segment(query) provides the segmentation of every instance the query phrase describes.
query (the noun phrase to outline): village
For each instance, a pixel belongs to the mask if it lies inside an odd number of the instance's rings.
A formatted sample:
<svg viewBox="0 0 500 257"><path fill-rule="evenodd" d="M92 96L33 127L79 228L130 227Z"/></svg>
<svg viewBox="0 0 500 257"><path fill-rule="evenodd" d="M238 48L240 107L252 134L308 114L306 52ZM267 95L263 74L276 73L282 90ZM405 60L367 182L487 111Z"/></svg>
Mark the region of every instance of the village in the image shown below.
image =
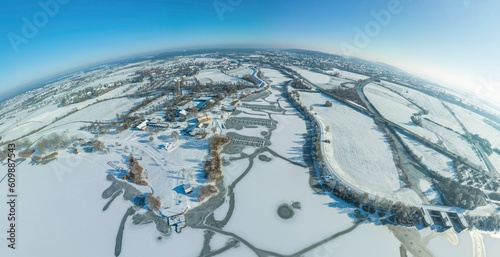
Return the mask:
<svg viewBox="0 0 500 257"><path fill-rule="evenodd" d="M473 115L475 122L494 123L492 111L484 106L460 104L454 98L445 103L429 93L428 87L417 91L418 81L383 68L352 63L346 69L346 59L312 57L302 52L267 52L233 53L221 51L209 54L180 55L170 58L157 57L90 69L85 73L75 74L47 87L47 94L35 89L16 99L18 108L2 116L0 132L16 126L16 133L2 134L1 142L16 142L23 165L35 169L43 169L63 184L76 174L85 174L86 166L92 166L92 178L100 179L102 206L93 206L109 216L120 206L123 215L117 227L115 246L116 257L131 243L128 232L134 226L149 224L158 241L162 242L210 232L228 236L222 251L231 251L241 244L249 251L258 252L262 248L280 252L293 249L297 255L338 233L359 227L361 231L383 230L388 226L395 226L394 230L417 229L418 233L456 233L459 237L472 231L498 227L498 154L493 141L498 132L490 126L480 129L467 119L472 109L481 107L483 111ZM269 235L293 243L293 247L278 244L250 226L257 223L276 228ZM315 234L319 239L301 240L301 232ZM211 239L203 239L203 251L210 252ZM342 221L337 225L331 217ZM386 237L392 243L395 237ZM262 185L257 191L254 185Z"/></svg>

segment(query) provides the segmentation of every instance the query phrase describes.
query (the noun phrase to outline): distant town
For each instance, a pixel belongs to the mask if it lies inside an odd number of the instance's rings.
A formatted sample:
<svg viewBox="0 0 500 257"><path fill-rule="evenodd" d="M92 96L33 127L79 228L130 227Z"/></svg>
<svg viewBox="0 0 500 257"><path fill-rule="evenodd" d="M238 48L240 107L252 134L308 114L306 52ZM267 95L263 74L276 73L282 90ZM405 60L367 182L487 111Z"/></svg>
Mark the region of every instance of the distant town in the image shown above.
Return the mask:
<svg viewBox="0 0 500 257"><path fill-rule="evenodd" d="M458 235L462 233L493 233L500 230L500 110L491 104L469 97L466 93L446 88L391 66L359 59L303 50L220 49L167 53L121 61L67 75L56 82L21 94L0 104L0 160L4 166L8 159L8 144L15 144L17 165L23 181L37 178L39 184L51 184L51 179L70 184L96 180L92 190L99 190L100 198L90 193L66 193L77 202L91 201L98 212L117 213L113 209L126 210L109 229L116 233L109 251L117 256L127 251L128 235L137 232L128 225L154 227L152 234L160 242L200 232L191 244L199 246L198 256L215 256L224 253L240 257L236 251L248 251L253 256L315 256L312 252L355 230L390 229L395 235L384 240L396 240L405 256L434 256L421 231ZM482 242L476 234L472 234L474 250L480 257ZM290 248L272 244L273 240L284 240ZM36 195L23 192L28 202L37 200ZM46 194L61 194L54 186ZM312 239L302 240L298 232ZM37 212L26 207L22 212ZM261 231L252 226L270 229Z"/></svg>

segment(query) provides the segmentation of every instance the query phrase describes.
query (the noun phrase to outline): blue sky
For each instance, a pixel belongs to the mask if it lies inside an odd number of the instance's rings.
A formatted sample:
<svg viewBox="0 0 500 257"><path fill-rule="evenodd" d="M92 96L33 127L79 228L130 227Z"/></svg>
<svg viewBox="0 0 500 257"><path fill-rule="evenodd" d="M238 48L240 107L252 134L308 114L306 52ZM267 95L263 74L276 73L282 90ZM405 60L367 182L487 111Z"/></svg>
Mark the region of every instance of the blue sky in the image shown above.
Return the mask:
<svg viewBox="0 0 500 257"><path fill-rule="evenodd" d="M76 0L3 0L0 4L0 93L16 90L33 82L62 72L95 63L143 53L174 49L217 47L274 47L283 48L294 47L343 54L346 45L358 47L355 56L385 62L457 85L474 85L484 80L500 81L500 2L493 0L368 0L361 1L323 0L312 1L300 0L125 0L118 1ZM378 22L372 13L390 13L390 20L385 15L385 26L379 24L379 29L368 26ZM368 44L356 45L357 31L369 32ZM52 12L45 10L40 3L57 3L58 9ZM23 30L27 21L33 24L37 32ZM217 4L229 8L225 11L215 9Z"/></svg>

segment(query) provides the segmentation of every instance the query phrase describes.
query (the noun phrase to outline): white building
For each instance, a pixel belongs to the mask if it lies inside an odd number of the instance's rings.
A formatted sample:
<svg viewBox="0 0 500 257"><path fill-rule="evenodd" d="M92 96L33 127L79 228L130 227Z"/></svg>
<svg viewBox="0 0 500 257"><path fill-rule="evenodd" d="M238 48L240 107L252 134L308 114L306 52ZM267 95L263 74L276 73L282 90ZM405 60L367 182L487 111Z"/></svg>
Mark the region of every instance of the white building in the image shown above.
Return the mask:
<svg viewBox="0 0 500 257"><path fill-rule="evenodd" d="M147 126L149 122L149 120L146 120L144 121L135 127L138 129L141 130L146 130Z"/></svg>

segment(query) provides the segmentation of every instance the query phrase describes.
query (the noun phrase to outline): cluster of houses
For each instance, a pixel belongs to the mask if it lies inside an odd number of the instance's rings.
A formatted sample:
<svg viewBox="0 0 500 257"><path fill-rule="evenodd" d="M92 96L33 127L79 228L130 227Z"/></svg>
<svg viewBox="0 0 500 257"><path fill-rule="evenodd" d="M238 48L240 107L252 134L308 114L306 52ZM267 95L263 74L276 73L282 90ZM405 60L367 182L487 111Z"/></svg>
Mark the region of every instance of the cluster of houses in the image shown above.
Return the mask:
<svg viewBox="0 0 500 257"><path fill-rule="evenodd" d="M176 121L184 121L186 119L187 124L182 130L186 135L190 135L200 139L205 138L207 134L206 129L210 127L210 122L213 118L211 112L205 112L201 113L193 112L194 109L199 110L205 107L209 102L214 103L215 101L213 97L205 96L194 99L183 105L179 106L175 109L175 113ZM150 119L146 119L136 126L135 129L145 131L149 129L165 129L169 128L171 124L168 122L161 122ZM232 112L236 110L236 106L229 104L223 104L220 111L227 112ZM187 120L186 117L191 113L196 116L194 118ZM214 111L215 114L220 114L219 111ZM179 128L179 126L172 126L172 128Z"/></svg>

